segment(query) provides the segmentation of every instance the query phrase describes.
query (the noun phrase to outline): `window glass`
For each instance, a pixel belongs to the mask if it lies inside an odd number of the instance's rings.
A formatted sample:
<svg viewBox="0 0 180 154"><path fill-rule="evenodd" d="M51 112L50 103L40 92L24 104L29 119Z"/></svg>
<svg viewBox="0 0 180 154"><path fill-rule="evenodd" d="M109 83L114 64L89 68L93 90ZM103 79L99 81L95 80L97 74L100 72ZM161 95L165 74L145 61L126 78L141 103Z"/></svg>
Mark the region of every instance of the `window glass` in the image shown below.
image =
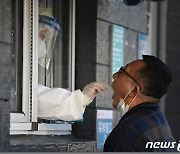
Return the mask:
<svg viewBox="0 0 180 154"><path fill-rule="evenodd" d="M11 107L11 111L14 112L18 112L22 111L22 70L22 66L23 60L22 62L23 57L22 53L23 47L23 43L22 45L23 39L23 0L12 0L12 43L12 58L11 73L12 77L11 82L11 101L10 99Z"/></svg>
<svg viewBox="0 0 180 154"><path fill-rule="evenodd" d="M38 83L51 88L54 87L59 87L67 89L69 89L68 84L69 76L68 78L69 60L69 6L69 1L67 0L39 0L39 34L38 43L39 47L38 66ZM55 120L47 120L43 118L38 118L38 122L52 123L56 123L59 121Z"/></svg>
<svg viewBox="0 0 180 154"><path fill-rule="evenodd" d="M67 5L68 7L68 1L58 0L39 0L39 35L38 42L39 46L38 67L38 83L49 87L59 87L68 88L68 76L67 78L68 72L68 30L66 26L63 25L67 24L68 26L68 16L64 17L65 11L66 10L68 10Z"/></svg>
<svg viewBox="0 0 180 154"><path fill-rule="evenodd" d="M55 18L57 26L49 26L49 31L45 29L45 25L43 28L43 23L39 23L39 32L38 44L41 44L39 48L38 55L39 59L38 68L38 83L50 87L60 87L64 88L69 89L68 84L69 54L69 11L69 0L39 0L39 16L45 16L45 20L50 18L50 20ZM23 66L23 17L23 0L12 0L12 37L13 41L12 48L12 65L11 70L12 74L11 87L11 112L22 112L22 96L23 90L22 86ZM43 41L41 40L45 35L45 33L47 33L46 37ZM46 53L44 59L43 58L43 53ZM60 27L58 30L58 25Z"/></svg>

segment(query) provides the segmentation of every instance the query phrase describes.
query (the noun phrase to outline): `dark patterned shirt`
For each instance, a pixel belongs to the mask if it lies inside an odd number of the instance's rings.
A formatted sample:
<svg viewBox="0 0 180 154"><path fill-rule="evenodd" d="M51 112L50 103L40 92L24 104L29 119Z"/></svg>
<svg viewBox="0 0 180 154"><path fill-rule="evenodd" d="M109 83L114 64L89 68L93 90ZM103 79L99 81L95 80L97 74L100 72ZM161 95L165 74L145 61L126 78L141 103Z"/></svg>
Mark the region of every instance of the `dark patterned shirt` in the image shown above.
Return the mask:
<svg viewBox="0 0 180 154"><path fill-rule="evenodd" d="M121 119L118 124L109 135L106 140L104 146L104 152L133 151L139 152L150 151L158 151L162 152L171 151L177 151L177 144L173 136L172 135L169 125L164 115L160 110L159 105L158 103L145 103L138 105L133 108L124 115Z"/></svg>

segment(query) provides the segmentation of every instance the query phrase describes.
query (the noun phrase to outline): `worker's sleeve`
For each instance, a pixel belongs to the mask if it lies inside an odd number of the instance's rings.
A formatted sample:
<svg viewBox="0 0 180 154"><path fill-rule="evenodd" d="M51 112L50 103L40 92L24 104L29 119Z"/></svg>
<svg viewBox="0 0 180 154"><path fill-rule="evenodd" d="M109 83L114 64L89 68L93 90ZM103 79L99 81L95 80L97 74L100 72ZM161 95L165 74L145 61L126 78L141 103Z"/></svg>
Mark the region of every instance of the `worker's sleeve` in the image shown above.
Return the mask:
<svg viewBox="0 0 180 154"><path fill-rule="evenodd" d="M82 116L85 110L84 102L86 102L85 98L83 94L80 90L78 90L71 92L67 90L60 88L50 88L40 85L38 91L38 117L54 120L74 121L83 119L82 118Z"/></svg>

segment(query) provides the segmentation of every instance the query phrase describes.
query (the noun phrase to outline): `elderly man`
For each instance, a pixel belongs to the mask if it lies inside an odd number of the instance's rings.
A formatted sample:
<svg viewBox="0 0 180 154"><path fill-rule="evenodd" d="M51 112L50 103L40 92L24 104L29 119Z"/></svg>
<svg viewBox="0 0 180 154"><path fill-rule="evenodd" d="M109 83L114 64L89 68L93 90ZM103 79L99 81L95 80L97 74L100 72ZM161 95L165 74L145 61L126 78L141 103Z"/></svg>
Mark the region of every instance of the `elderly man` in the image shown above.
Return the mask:
<svg viewBox="0 0 180 154"><path fill-rule="evenodd" d="M172 80L172 76L170 71L168 67L161 61L157 58L153 56L143 55L143 59L134 61L128 64L124 67L121 67L119 71L113 74L114 83L112 83L112 87L114 91L113 97L113 107L117 109L122 111L123 116L117 125L106 139L104 147L104 152L111 151L172 151L176 151L176 142L172 134L168 123L164 115L160 110L159 105L159 101L162 96L166 94L169 84Z"/></svg>

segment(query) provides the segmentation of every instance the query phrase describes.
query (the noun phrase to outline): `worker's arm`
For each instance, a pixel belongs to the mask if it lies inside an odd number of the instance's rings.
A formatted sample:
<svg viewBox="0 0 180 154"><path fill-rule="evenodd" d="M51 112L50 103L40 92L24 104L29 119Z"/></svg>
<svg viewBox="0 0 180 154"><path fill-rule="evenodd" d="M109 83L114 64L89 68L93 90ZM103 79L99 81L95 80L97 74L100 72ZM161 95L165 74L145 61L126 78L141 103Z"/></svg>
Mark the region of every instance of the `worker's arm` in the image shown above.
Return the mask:
<svg viewBox="0 0 180 154"><path fill-rule="evenodd" d="M50 88L40 85L39 84L38 93L38 117L39 117L52 120L57 120L72 121L81 120L85 110L86 106L88 106L93 100L99 92L106 90L106 85L97 82L93 82L85 86L82 92L80 91L82 90L78 90L71 92L62 88Z"/></svg>

